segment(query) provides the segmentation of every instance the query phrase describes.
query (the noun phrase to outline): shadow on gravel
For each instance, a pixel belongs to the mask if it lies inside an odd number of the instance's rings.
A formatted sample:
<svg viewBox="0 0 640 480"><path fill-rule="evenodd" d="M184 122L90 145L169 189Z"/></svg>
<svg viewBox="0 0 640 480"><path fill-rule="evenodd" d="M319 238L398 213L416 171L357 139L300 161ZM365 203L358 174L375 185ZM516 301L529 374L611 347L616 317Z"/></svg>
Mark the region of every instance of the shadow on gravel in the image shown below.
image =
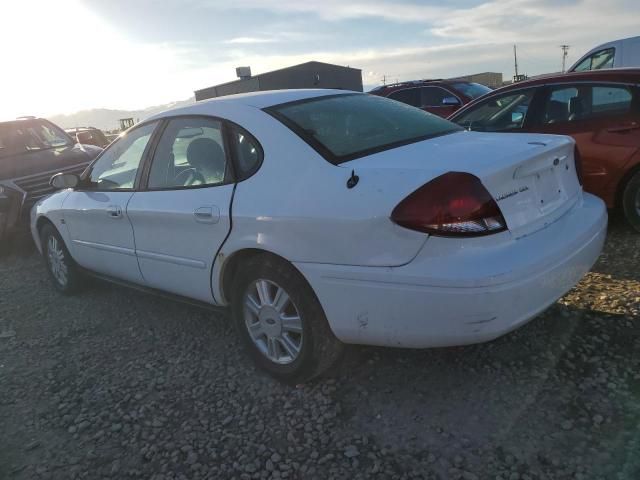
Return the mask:
<svg viewBox="0 0 640 480"><path fill-rule="evenodd" d="M441 457L454 458L457 452L464 452L465 464L478 472L488 461L498 463L522 461L530 468L543 472L546 467L583 462L595 474L611 474L624 465L637 470L640 464L628 449L634 446L640 422L640 376L635 374L640 360L637 355L639 333L632 321L622 315L603 315L571 306L557 304L524 327L489 343L453 348L422 350L409 350L355 347L350 350L338 374L342 388L339 392L348 421L369 434L391 451L424 456L435 470L446 476L450 461L439 464L434 460Z"/></svg>
<svg viewBox="0 0 640 480"><path fill-rule="evenodd" d="M608 275L615 279L626 280L636 280L640 281L640 234L627 225L627 223L619 212L610 212L607 240L604 251L599 260L592 269L592 272L600 273Z"/></svg>

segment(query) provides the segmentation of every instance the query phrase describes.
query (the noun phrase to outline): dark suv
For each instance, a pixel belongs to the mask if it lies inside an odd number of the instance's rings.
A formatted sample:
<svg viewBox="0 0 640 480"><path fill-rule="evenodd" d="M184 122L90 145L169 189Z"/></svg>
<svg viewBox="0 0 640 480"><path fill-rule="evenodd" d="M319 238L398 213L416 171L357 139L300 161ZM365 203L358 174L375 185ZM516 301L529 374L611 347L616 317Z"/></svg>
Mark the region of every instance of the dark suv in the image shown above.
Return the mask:
<svg viewBox="0 0 640 480"><path fill-rule="evenodd" d="M86 167L103 149L94 146L78 144L64 131L47 120L33 117L25 117L12 121L0 122L0 242L2 242L5 234L27 220L31 208L36 201L52 192L49 182L52 175L59 172L81 173Z"/></svg>
<svg viewBox="0 0 640 480"><path fill-rule="evenodd" d="M382 86L371 90L369 94L390 98L422 109L445 118L452 114L464 105L492 91L489 87L476 83L458 80L418 80Z"/></svg>

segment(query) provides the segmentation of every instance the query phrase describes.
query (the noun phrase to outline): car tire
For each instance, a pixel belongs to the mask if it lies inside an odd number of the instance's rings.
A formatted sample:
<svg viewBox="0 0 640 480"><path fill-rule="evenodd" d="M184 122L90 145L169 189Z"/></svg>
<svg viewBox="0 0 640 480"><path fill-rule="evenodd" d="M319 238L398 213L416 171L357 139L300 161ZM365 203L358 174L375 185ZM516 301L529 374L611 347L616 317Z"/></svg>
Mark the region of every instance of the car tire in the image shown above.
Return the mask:
<svg viewBox="0 0 640 480"><path fill-rule="evenodd" d="M626 184L622 196L622 205L625 218L629 225L638 232L640 232L640 170L632 176Z"/></svg>
<svg viewBox="0 0 640 480"><path fill-rule="evenodd" d="M57 230L52 225L48 224L41 229L40 235L43 259L48 273L56 289L60 292L66 295L70 295L80 290L81 280L81 275L75 262L70 255L62 238Z"/></svg>
<svg viewBox="0 0 640 480"><path fill-rule="evenodd" d="M258 366L280 380L292 384L308 381L326 372L341 356L344 346L335 336L331 330L323 310L311 287L300 273L287 262L275 256L264 254L252 258L240 267L234 278L231 297L233 319L238 334L243 345Z"/></svg>

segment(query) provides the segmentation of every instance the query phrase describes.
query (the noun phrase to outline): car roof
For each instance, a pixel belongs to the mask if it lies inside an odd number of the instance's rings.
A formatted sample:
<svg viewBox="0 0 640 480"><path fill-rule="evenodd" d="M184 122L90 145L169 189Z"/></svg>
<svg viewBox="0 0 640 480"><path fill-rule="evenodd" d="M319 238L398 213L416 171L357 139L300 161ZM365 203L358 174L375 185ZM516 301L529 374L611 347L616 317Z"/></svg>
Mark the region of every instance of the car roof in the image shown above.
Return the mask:
<svg viewBox="0 0 640 480"><path fill-rule="evenodd" d="M361 92L333 89L290 89L286 90L278 90L254 92L230 95L197 102L187 106L170 109L149 117L145 121L155 120L169 116L182 115L219 115L229 110L230 107L243 108L262 109L281 104L302 100L330 95L351 94L362 94Z"/></svg>
<svg viewBox="0 0 640 480"><path fill-rule="evenodd" d="M11 119L0 120L0 124L5 124L3 125L12 124L17 124L21 122L27 122L35 120L42 120L42 118L33 116L23 116Z"/></svg>
<svg viewBox="0 0 640 480"><path fill-rule="evenodd" d="M491 95L498 94L502 92L551 83L556 83L580 81L587 81L591 82L595 81L633 83L640 82L640 68L619 68L617 69L610 69L596 70L581 72L574 72L550 74L537 77L507 85L493 91Z"/></svg>
<svg viewBox="0 0 640 480"><path fill-rule="evenodd" d="M454 83L472 83L468 81L460 79L422 79L420 80L416 80L401 82L379 86L372 89L369 93L375 93L385 91L392 91L396 90L410 87L423 86L434 84L441 84L450 85Z"/></svg>

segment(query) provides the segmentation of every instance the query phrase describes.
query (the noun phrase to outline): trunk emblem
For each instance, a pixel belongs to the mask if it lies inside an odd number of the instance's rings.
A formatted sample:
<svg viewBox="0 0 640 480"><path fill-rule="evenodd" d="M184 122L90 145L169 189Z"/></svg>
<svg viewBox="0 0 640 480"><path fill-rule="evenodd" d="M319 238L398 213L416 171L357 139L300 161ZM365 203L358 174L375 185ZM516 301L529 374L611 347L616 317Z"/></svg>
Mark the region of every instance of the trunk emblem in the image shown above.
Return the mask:
<svg viewBox="0 0 640 480"><path fill-rule="evenodd" d="M519 193L525 192L525 191L529 190L528 186L525 186L521 187L517 190L513 190L509 192L500 195L496 197L495 198L496 202L498 202L516 195Z"/></svg>

